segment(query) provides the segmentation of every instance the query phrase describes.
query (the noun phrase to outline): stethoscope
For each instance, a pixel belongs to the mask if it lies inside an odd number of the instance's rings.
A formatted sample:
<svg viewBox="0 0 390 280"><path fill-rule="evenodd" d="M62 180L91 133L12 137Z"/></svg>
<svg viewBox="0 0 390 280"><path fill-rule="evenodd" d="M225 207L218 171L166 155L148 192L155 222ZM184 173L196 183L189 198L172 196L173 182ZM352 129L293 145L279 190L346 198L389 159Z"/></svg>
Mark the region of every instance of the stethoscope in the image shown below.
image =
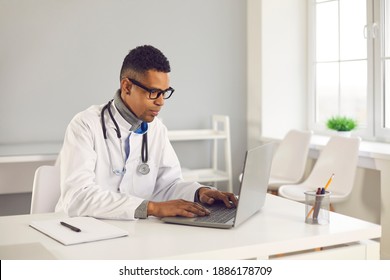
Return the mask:
<svg viewBox="0 0 390 280"><path fill-rule="evenodd" d="M111 104L113 100L111 100L101 109L101 118L103 135L105 140L110 162L111 168L113 173L119 176L123 176L126 172L126 166L125 168L126 160L123 155L123 149L122 145L121 134L119 126L114 117L111 110ZM117 138L119 138L121 155L124 162L122 169L114 169L112 163L111 152L108 144L107 143L107 131L105 123L104 114L106 110L108 111L110 118L114 122ZM142 162L137 168L137 170L140 174L145 175L149 173L150 169L148 163L148 146L147 135L148 125L146 122L142 122L140 128L133 132L135 133L144 135L142 139L141 156Z"/></svg>

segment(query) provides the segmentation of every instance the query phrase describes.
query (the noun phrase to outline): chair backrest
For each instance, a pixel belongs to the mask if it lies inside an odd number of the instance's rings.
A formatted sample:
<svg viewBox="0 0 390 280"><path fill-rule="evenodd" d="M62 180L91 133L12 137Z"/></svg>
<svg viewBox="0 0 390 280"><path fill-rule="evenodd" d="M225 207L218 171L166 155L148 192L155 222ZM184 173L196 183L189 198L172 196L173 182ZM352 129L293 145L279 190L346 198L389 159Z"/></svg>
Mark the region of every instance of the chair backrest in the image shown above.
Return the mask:
<svg viewBox="0 0 390 280"><path fill-rule="evenodd" d="M272 183L272 178L281 178L292 183L300 181L303 177L307 161L310 142L312 132L308 131L290 130L283 139L280 143L273 157L273 160L271 168L270 183Z"/></svg>
<svg viewBox="0 0 390 280"><path fill-rule="evenodd" d="M323 187L333 173L334 177L331 184L328 189L331 192L341 198L347 197L352 192L357 166L360 142L362 141L357 137L352 137L332 136L321 152L309 176L305 181L305 185L311 186L314 188Z"/></svg>
<svg viewBox="0 0 390 280"><path fill-rule="evenodd" d="M59 164L52 166L42 166L38 167L35 173L32 194L31 207L30 214L41 213L54 212L55 208L60 196L60 169Z"/></svg>

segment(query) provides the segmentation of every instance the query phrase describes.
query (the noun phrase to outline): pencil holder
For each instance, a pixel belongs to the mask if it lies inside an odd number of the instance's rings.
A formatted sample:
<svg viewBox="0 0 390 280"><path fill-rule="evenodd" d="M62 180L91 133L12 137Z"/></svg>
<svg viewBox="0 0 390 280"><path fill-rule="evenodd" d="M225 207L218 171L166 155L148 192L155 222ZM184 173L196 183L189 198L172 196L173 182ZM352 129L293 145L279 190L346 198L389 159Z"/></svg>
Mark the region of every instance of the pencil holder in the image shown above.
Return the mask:
<svg viewBox="0 0 390 280"><path fill-rule="evenodd" d="M314 191L306 191L305 194L305 222L309 224L318 224L322 225L329 224L329 218L330 196L330 192L327 191L323 194L318 194Z"/></svg>

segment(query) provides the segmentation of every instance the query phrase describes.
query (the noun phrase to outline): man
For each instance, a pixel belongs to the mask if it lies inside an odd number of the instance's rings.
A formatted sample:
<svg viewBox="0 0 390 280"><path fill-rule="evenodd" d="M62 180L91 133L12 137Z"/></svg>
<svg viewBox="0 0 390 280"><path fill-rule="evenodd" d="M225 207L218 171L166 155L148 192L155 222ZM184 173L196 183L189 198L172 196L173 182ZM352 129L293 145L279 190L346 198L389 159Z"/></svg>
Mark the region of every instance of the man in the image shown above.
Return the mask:
<svg viewBox="0 0 390 280"><path fill-rule="evenodd" d="M203 186L196 182L184 182L182 178L180 164L167 136L167 129L157 117L165 102L174 92L169 83L170 64L166 57L157 49L151 46L140 46L130 51L124 60L120 74L120 89L114 94L114 99L104 105L92 106L74 117L67 128L60 156L61 172L61 196L55 210L64 210L71 216L90 216L101 218L130 220L150 216L162 217L169 216L178 216L191 217L209 215L209 211L197 202L212 204L216 200L222 200L228 208L238 204L234 194Z"/></svg>

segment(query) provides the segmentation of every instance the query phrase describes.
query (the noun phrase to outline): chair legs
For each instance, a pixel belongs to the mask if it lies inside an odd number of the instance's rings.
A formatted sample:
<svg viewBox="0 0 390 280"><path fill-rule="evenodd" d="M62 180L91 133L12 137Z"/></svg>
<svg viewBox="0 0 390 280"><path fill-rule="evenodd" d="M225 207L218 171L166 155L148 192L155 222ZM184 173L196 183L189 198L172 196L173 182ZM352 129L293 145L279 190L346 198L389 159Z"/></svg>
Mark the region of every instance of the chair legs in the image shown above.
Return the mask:
<svg viewBox="0 0 390 280"><path fill-rule="evenodd" d="M278 191L276 190L269 190L267 192L270 194L278 196L276 195L278 195Z"/></svg>

